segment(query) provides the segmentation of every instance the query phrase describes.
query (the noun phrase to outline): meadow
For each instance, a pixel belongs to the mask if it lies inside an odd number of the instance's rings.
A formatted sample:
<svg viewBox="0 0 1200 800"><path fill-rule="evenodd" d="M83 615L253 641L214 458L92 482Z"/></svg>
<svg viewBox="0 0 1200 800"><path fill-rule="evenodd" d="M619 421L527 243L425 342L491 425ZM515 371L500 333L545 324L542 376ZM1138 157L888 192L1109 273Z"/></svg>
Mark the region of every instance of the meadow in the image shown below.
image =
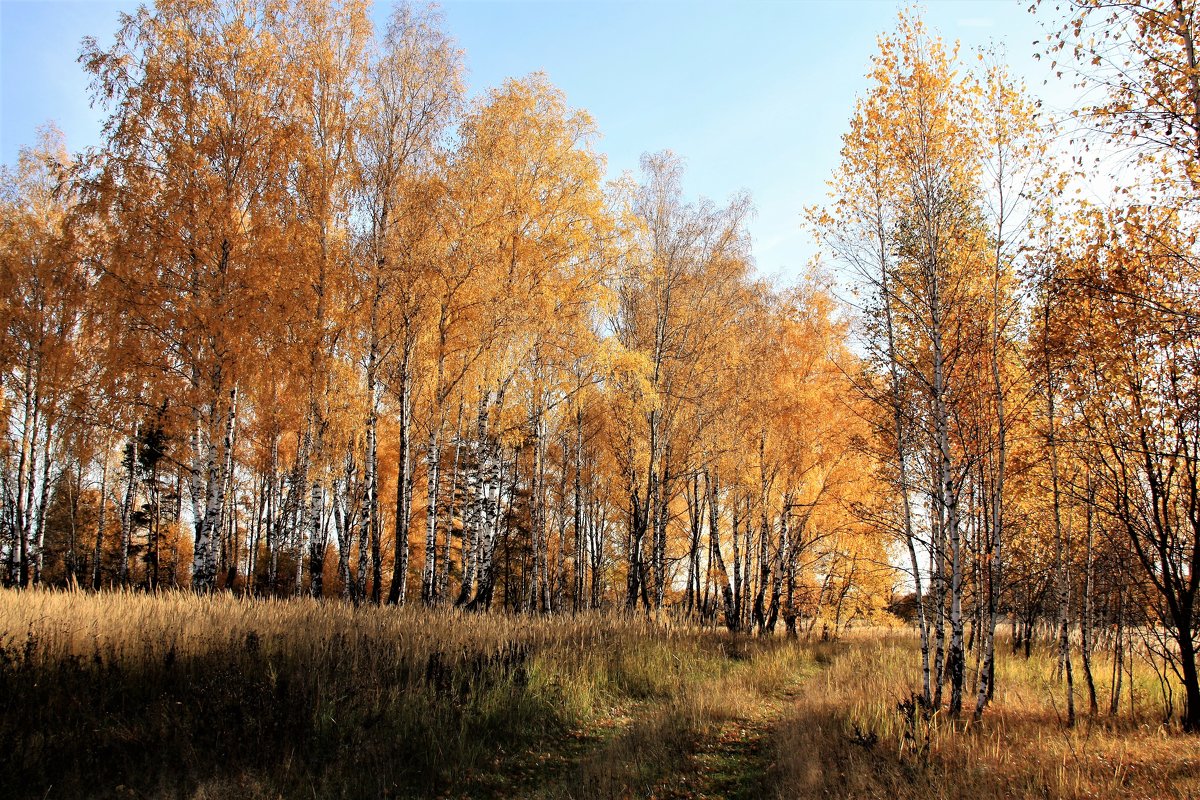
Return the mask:
<svg viewBox="0 0 1200 800"><path fill-rule="evenodd" d="M1029 660L1001 645L997 698L980 724L924 712L906 702L917 683L915 637L903 628L855 628L835 642L753 637L640 618L593 614L561 618L354 606L310 600L247 600L224 595L4 591L0 600L0 798L145 797L184 798L254 797L807 798L1193 797L1200 794L1200 739L1163 720L1165 703L1151 665L1135 662L1119 716L1090 716L1082 697L1079 723L1069 730L1063 723L1063 691L1049 646L1036 646ZM1106 698L1106 664L1097 654L1098 691Z"/></svg>

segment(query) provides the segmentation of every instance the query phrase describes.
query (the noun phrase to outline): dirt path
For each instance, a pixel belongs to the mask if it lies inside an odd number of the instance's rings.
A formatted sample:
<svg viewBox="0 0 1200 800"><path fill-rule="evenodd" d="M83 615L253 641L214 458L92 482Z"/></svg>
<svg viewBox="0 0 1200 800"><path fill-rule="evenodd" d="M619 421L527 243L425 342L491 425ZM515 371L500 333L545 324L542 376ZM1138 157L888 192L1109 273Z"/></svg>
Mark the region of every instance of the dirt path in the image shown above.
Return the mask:
<svg viewBox="0 0 1200 800"><path fill-rule="evenodd" d="M775 728L785 720L811 675L805 676L747 709L750 713L719 721L689 719L687 710L666 703L644 702L614 711L614 715L592 729L576 732L553 753L528 753L523 771L509 786L502 796L546 799L584 798L600 800L651 798L658 800L754 800L772 797L775 781ZM703 685L698 691L716 690Z"/></svg>
<svg viewBox="0 0 1200 800"><path fill-rule="evenodd" d="M771 796L775 781L775 729L786 717L786 712L803 690L801 681L759 707L757 714L725 722L712 735L698 739L690 758L689 772L684 781L686 792L663 796L691 800L704 800L720 798L724 800L758 800Z"/></svg>

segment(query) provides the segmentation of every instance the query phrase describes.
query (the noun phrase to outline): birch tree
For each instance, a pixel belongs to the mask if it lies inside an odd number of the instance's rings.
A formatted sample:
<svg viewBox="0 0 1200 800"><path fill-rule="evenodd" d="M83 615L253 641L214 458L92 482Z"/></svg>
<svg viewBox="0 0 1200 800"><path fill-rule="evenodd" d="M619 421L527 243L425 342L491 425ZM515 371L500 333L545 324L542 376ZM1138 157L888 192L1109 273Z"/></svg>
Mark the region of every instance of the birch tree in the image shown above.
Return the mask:
<svg viewBox="0 0 1200 800"><path fill-rule="evenodd" d="M284 192L294 142L282 120L289 120L295 93L279 69L284 50L276 6L266 3L167 2L127 17L111 50L87 41L82 60L94 79L96 99L112 111L105 127L106 158L88 185L92 207L111 224L111 249L102 262L102 289L120 298L119 315L111 324L132 327L137 355L133 367L145 375L154 395L174 398L170 404L175 426L189 441L188 481L194 526L193 587L202 592L216 586L220 520L225 509L229 458L244 367L253 361L254 332L269 328L276 318L269 312L275 276L292 258L277 221L290 202Z"/></svg>

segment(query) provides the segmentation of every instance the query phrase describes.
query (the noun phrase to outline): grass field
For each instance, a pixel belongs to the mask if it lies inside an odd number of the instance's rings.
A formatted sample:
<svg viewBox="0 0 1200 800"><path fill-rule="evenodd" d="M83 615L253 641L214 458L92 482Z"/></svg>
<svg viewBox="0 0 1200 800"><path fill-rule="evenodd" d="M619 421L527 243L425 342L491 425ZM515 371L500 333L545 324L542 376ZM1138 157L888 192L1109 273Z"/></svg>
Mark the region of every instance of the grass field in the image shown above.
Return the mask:
<svg viewBox="0 0 1200 800"><path fill-rule="evenodd" d="M49 593L0 591L0 797L334 798L339 797L724 798L1191 797L1200 795L1200 739L1162 724L1163 705L1150 669L1134 677L1135 713L1114 719L1082 717L1074 730L1061 725L1062 687L1052 679L1054 661L1037 651L1031 659L1004 655L995 704L981 725L904 713L898 706L916 684L915 641L906 631L858 630L835 642L765 640L615 617L542 618L361 607L311 601L243 601L227 596Z"/></svg>

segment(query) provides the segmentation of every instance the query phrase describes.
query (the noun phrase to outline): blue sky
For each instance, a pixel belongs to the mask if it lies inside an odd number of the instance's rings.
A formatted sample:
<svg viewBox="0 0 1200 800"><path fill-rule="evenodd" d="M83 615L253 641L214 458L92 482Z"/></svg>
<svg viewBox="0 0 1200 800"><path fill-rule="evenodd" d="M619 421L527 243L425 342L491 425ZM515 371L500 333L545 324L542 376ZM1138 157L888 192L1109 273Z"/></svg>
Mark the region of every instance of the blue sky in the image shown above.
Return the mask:
<svg viewBox="0 0 1200 800"><path fill-rule="evenodd" d="M815 251L801 224L802 208L822 200L856 96L862 93L877 35L892 28L901 5L894 0L693 2L681 0L541 0L533 3L502 0L450 0L442 4L448 30L465 51L472 93L481 92L507 78L542 70L566 92L569 102L592 113L602 135L597 147L607 155L610 176L636 167L640 153L669 148L687 159L687 191L721 200L739 191L749 190L758 212L750 225L759 270L785 279L799 273ZM131 10L138 4L103 0L0 0L0 159L9 164L45 120L56 121L74 150L97 144L102 116L90 107L86 77L76 62L81 37L93 34L103 45L111 42L120 9ZM1063 81L1044 86L1049 65L1033 60L1034 40L1044 38L1039 21L1027 12L1027 0L945 0L924 4L928 24L967 49L990 44L1003 45L1010 65L1053 110L1068 107L1074 94ZM377 0L372 16L381 24L391 4Z"/></svg>

